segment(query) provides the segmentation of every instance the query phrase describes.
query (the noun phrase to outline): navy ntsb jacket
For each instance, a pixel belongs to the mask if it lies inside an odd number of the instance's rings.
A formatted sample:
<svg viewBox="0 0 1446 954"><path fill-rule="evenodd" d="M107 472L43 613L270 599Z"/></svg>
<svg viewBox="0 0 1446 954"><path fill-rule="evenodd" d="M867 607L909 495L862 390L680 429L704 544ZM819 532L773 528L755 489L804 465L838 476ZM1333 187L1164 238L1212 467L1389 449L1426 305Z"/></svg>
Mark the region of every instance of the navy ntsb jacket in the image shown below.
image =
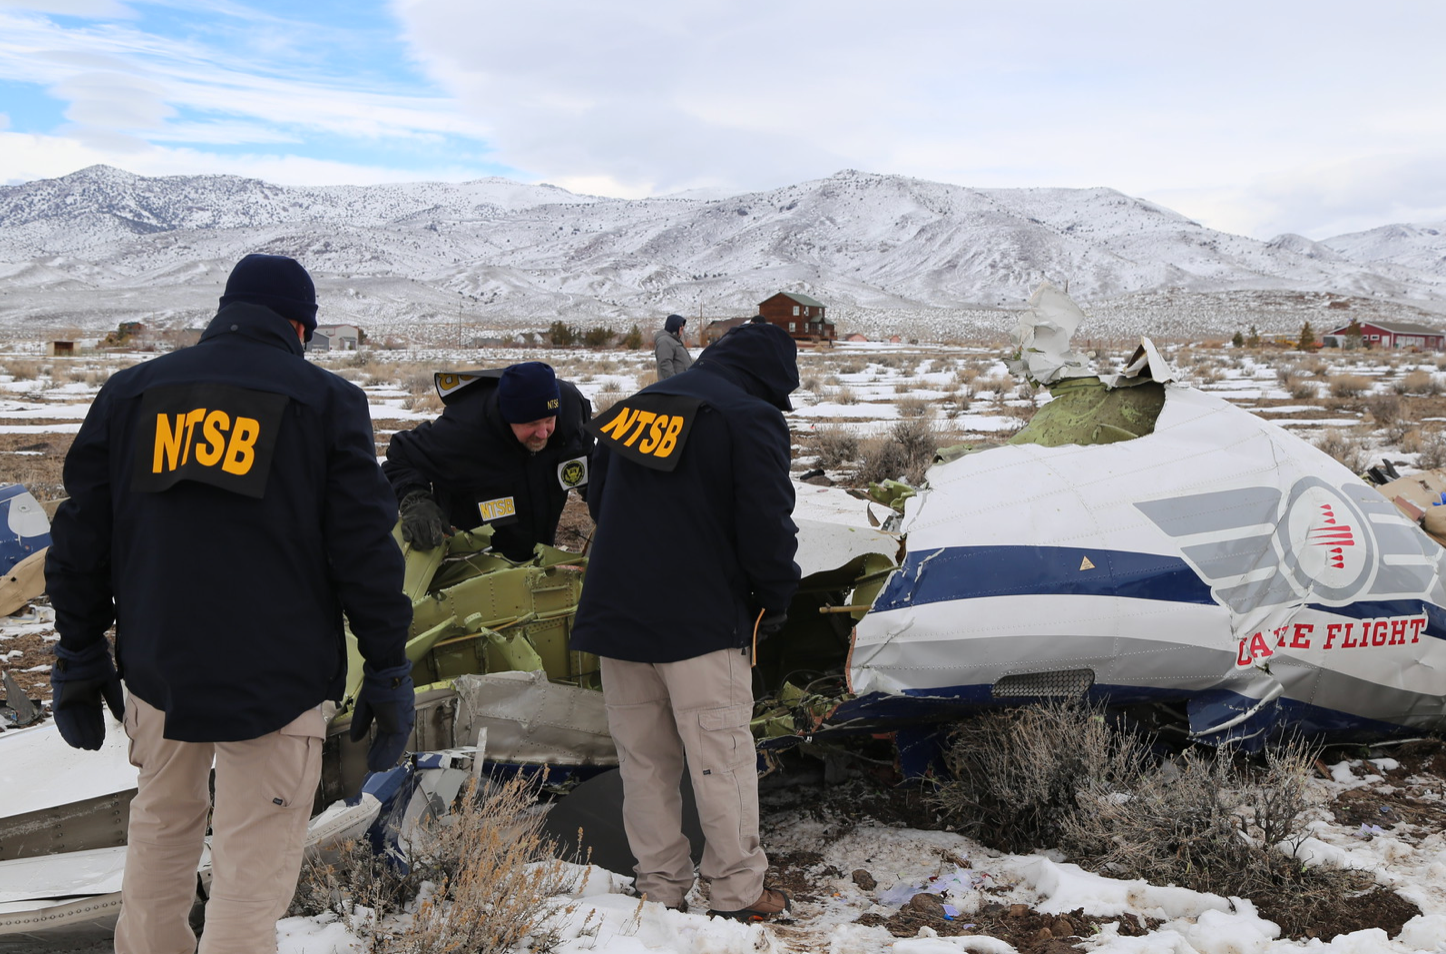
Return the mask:
<svg viewBox="0 0 1446 954"><path fill-rule="evenodd" d="M629 661L672 662L749 644L757 610L786 611L798 586L793 488L789 473L790 437L780 408L789 408L787 396L797 387L796 345L780 327L750 323L737 328L704 351L689 370L644 389L598 417L589 504L597 525L571 640L572 649Z"/></svg>
<svg viewBox="0 0 1446 954"><path fill-rule="evenodd" d="M367 401L358 387L307 362L292 326L271 309L247 302L223 305L196 345L116 373L100 390L65 460L64 481L69 497L56 512L45 573L62 645L74 651L95 643L114 621L120 671L130 691L166 713L165 737L196 742L246 740L274 731L324 700L341 698L346 668L342 615L345 611L364 657L378 669L403 665L411 608L402 591L404 560L391 534L397 515L396 501L378 466Z"/></svg>
<svg viewBox="0 0 1446 954"><path fill-rule="evenodd" d="M570 488L587 494L587 463L592 451L592 437L584 428L591 415L591 405L572 383L558 380L561 402L554 431L544 449L532 454L516 438L498 409L497 386L500 370L458 373L456 377L473 379L444 400L444 411L437 419L392 435L383 469L399 501L414 489L428 490L433 495L453 526L464 530L493 524L492 548L519 563L532 558L537 543L552 545ZM488 503L503 502L500 519L490 515L500 508L487 508Z"/></svg>

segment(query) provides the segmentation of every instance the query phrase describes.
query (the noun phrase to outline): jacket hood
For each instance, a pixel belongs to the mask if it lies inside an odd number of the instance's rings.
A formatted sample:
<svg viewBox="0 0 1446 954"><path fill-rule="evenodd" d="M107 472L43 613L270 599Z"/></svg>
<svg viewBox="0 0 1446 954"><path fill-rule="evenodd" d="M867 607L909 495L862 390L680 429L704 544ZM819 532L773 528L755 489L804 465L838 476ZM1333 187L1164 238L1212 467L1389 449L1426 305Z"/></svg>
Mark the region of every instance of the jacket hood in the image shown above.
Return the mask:
<svg viewBox="0 0 1446 954"><path fill-rule="evenodd" d="M682 316L676 314L672 314L667 317L665 321L664 330L672 333L677 334L686 323L686 319Z"/></svg>
<svg viewBox="0 0 1446 954"><path fill-rule="evenodd" d="M237 334L259 342L283 348L297 355L303 355L304 349L294 328L286 318L268 306L242 301L223 304L200 337L202 342L228 334Z"/></svg>
<svg viewBox="0 0 1446 954"><path fill-rule="evenodd" d="M693 367L721 371L750 393L785 411L793 410L788 397L799 385L796 342L776 324L750 323L736 327L702 352Z"/></svg>

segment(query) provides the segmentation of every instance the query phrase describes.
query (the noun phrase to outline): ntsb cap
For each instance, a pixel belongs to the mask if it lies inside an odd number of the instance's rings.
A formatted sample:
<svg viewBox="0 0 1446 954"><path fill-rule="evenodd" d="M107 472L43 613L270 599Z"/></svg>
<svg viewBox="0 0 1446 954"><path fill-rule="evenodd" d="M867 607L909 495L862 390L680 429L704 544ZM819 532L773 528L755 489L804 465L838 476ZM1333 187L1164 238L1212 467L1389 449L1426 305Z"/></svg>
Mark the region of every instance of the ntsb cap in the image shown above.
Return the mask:
<svg viewBox="0 0 1446 954"><path fill-rule="evenodd" d="M560 406L560 390L553 370L548 364L533 361L511 365L503 371L497 389L499 410L504 422L511 424L522 424L558 415Z"/></svg>
<svg viewBox="0 0 1446 954"><path fill-rule="evenodd" d="M301 323L305 330L305 340L310 341L317 324L316 318L317 306L314 283L304 267L294 259L284 256L254 253L246 256L234 267L228 278L220 304L224 306L232 302L245 301L269 307L284 318Z"/></svg>

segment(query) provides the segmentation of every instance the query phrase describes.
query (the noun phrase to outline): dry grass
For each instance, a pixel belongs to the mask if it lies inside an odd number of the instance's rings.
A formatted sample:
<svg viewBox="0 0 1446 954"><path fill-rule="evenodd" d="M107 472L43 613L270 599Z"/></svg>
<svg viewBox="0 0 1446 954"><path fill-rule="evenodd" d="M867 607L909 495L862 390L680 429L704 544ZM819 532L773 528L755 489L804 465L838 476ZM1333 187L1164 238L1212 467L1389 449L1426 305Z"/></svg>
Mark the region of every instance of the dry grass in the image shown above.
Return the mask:
<svg viewBox="0 0 1446 954"><path fill-rule="evenodd" d="M817 453L817 466L824 469L836 469L842 464L852 462L858 459L860 451L860 442L858 434L852 429L845 426L826 426L818 427L815 433L815 446Z"/></svg>
<svg viewBox="0 0 1446 954"><path fill-rule="evenodd" d="M423 823L409 840L406 874L388 860L374 855L368 845L347 845L334 859L307 858L291 911L312 916L329 911L342 918L351 930L368 938L373 951L382 954L497 954L522 946L539 953L553 950L559 942L558 926L571 909L552 900L559 895L580 890L574 868L556 858L556 846L541 834L543 814L533 811L534 787L528 780L518 777L480 792L469 782L451 814ZM390 917L407 912L412 918L388 922Z"/></svg>
<svg viewBox="0 0 1446 954"><path fill-rule="evenodd" d="M1332 457L1357 474L1367 465L1367 449L1362 439L1347 432L1335 429L1328 429L1314 442L1317 448Z"/></svg>
<svg viewBox="0 0 1446 954"><path fill-rule="evenodd" d="M1332 396L1338 398L1353 398L1358 397L1371 389L1373 384L1372 379L1366 376L1344 374L1329 377L1329 391Z"/></svg>
<svg viewBox="0 0 1446 954"><path fill-rule="evenodd" d="M861 485L886 480L898 480L915 487L923 480L924 473L933 462L937 447L951 443L936 431L925 417L907 417L895 422L887 435L870 438L860 446L860 464L854 475L854 480Z"/></svg>
<svg viewBox="0 0 1446 954"><path fill-rule="evenodd" d="M933 801L958 829L994 848L1016 852L1057 847L1086 868L1114 877L1177 885L1191 890L1248 898L1267 906L1289 936L1303 936L1318 920L1319 912L1331 910L1372 885L1371 875L1324 865L1306 866L1293 854L1309 834L1306 812L1313 806L1307 781L1317 753L1300 741L1281 743L1254 764L1226 749L1193 749L1162 763L1151 753L1149 739L1111 727L1103 710L1076 702L1059 701L1027 708L986 713L956 729L945 757L951 778L938 784Z"/></svg>
<svg viewBox="0 0 1446 954"><path fill-rule="evenodd" d="M1405 375L1395 383L1394 387L1397 393L1407 395L1418 395L1433 396L1442 393L1442 385L1431 372L1423 370L1415 370Z"/></svg>

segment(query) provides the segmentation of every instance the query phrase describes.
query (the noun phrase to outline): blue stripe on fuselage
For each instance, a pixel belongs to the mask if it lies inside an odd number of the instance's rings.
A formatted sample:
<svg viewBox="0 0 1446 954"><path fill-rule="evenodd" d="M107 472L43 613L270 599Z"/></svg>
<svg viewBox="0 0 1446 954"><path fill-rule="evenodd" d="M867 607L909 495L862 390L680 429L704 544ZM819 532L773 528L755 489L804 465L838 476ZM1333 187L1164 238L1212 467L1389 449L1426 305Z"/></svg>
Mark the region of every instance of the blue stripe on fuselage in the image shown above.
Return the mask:
<svg viewBox="0 0 1446 954"><path fill-rule="evenodd" d="M1209 586L1181 558L1155 554L1083 548L1029 546L995 546L987 547L947 547L909 553L901 569L893 575L874 607L875 613L929 603L989 597L1052 594L1106 596L1215 605Z"/></svg>

